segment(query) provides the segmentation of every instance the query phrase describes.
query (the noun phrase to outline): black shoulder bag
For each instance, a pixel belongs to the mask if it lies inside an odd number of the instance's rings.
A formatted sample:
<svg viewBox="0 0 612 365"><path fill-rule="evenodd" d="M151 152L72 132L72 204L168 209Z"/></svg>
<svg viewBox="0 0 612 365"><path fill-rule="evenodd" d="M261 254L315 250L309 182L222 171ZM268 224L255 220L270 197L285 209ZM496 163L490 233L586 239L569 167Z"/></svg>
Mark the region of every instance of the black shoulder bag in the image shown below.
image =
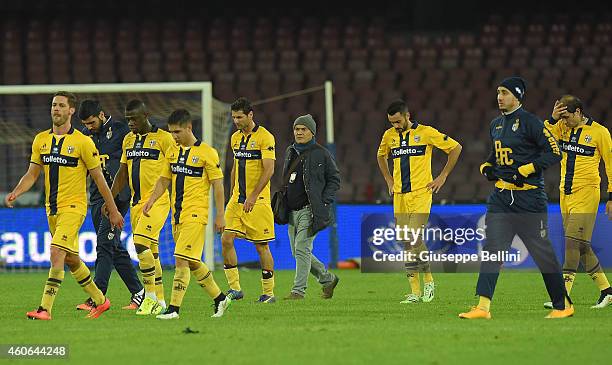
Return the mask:
<svg viewBox="0 0 612 365"><path fill-rule="evenodd" d="M274 194L271 201L272 209L275 223L281 225L288 224L290 211L288 205L287 192L290 175L294 172L301 161L303 161L306 156L311 150L313 148L310 148L300 154L298 158L295 158L289 167L286 175L283 176L283 183L279 189Z"/></svg>

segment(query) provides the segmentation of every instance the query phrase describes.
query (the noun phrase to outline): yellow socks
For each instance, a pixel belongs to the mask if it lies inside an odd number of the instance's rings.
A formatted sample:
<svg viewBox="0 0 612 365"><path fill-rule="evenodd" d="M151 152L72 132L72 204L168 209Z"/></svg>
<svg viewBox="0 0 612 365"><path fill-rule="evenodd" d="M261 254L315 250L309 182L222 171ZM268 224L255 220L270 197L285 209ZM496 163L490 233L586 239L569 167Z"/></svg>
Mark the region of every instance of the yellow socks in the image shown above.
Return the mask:
<svg viewBox="0 0 612 365"><path fill-rule="evenodd" d="M176 267L173 281L172 292L171 296L170 305L180 307L182 303L185 294L190 281L190 274L189 267Z"/></svg>
<svg viewBox="0 0 612 365"><path fill-rule="evenodd" d="M163 282L162 269L161 263L158 254L154 254L155 272L155 290L156 296L157 298L160 303L164 303L165 301Z"/></svg>
<svg viewBox="0 0 612 365"><path fill-rule="evenodd" d="M142 275L143 284L145 292L148 296L155 296L156 289L155 284L155 267L154 258L152 253L150 249L145 250L137 254L139 261L139 265Z"/></svg>
<svg viewBox="0 0 612 365"><path fill-rule="evenodd" d="M429 283L434 281L433 277L431 272L424 272L423 275L423 279L424 283Z"/></svg>
<svg viewBox="0 0 612 365"><path fill-rule="evenodd" d="M45 285L41 302L40 306L44 309L51 313L54 301L62 282L64 278L64 270L51 267L49 271L49 275Z"/></svg>
<svg viewBox="0 0 612 365"><path fill-rule="evenodd" d="M70 271L72 275L79 284L90 297L96 305L100 305L104 303L105 297L93 281L90 274L90 271L84 263L80 260L78 268L74 271Z"/></svg>
<svg viewBox="0 0 612 365"><path fill-rule="evenodd" d="M565 271L563 274L563 277L567 294L570 295L576 275L576 273L574 272Z"/></svg>
<svg viewBox="0 0 612 365"><path fill-rule="evenodd" d="M421 295L421 290L419 274L418 272L413 272L407 274L409 281L409 282L411 289L412 294L414 294L420 297Z"/></svg>
<svg viewBox="0 0 612 365"><path fill-rule="evenodd" d="M209 296L213 299L217 298L221 292L221 291L214 279L212 273L207 266L202 262L198 269L192 270L192 272L200 286L206 291Z"/></svg>
<svg viewBox="0 0 612 365"><path fill-rule="evenodd" d="M491 299L484 296L480 296L479 298L479 302L477 306L478 307L488 312L490 311L490 309Z"/></svg>
<svg viewBox="0 0 612 365"><path fill-rule="evenodd" d="M274 279L274 272L271 270L262 270L262 280L261 278L262 290L263 294L272 297L274 296L274 292L273 292L275 284Z"/></svg>
<svg viewBox="0 0 612 365"><path fill-rule="evenodd" d="M239 274L237 266L233 265L224 265L224 270L230 289L238 291L242 290L239 281Z"/></svg>
<svg viewBox="0 0 612 365"><path fill-rule="evenodd" d="M605 273L604 272L601 267L601 266L598 261L596 267L591 270L587 271L589 275L593 281L598 287L600 291L604 290L610 287L610 285Z"/></svg>

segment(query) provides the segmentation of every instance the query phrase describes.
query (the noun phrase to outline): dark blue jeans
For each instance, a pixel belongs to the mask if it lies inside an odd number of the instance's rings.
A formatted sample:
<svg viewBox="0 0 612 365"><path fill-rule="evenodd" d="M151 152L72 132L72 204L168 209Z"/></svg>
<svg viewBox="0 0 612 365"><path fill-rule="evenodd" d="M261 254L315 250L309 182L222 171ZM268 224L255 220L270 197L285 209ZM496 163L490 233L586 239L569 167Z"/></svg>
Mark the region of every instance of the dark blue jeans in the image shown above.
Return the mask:
<svg viewBox="0 0 612 365"><path fill-rule="evenodd" d="M121 242L121 231L117 228L114 230L112 238L108 238L111 231L110 222L101 212L101 206L105 202L101 201L91 206L91 211L93 223L96 228L97 238L97 258L95 264L95 275L94 282L103 293L106 294L110 277L114 267L124 282L130 293L134 294L138 292L143 288L128 252ZM129 201L116 201L120 212L124 218L129 208Z"/></svg>

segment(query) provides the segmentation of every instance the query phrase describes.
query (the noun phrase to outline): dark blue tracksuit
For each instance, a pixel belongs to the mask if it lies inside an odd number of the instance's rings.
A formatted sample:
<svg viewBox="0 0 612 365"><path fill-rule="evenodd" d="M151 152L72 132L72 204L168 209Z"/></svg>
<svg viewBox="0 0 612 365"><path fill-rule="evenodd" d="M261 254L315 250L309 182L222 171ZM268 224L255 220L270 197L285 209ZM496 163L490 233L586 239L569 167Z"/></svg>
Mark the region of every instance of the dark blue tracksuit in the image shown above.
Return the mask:
<svg viewBox="0 0 612 365"><path fill-rule="evenodd" d="M494 253L509 250L515 234L521 238L542 273L547 290L556 309L563 309L566 293L560 266L548 236L547 217L547 198L544 188L543 170L560 161L561 157L558 144L538 117L520 108L512 113L495 118L490 125L490 135L494 147L486 162L493 166L495 177L519 186L521 182L518 167L532 163L536 170L521 181L536 188L529 190L517 190L506 183L503 188L496 187L487 200L486 231L487 240L483 250ZM502 262L482 261L477 286L477 294L492 299Z"/></svg>
<svg viewBox="0 0 612 365"><path fill-rule="evenodd" d="M90 185L90 199L92 220L97 233L97 257L95 265L95 283L102 292L106 293L113 265L129 290L133 295L143 288L128 252L121 242L121 231L116 228L112 233L108 218L102 216L101 209L104 201L95 183L92 181ZM127 124L112 118L108 116L106 123L101 126L99 133L91 133L86 127L82 132L92 137L102 159L104 159L103 168L107 183L112 187L112 180L119 168L122 151L122 143L125 136L129 131ZM119 211L124 217L129 209L130 195L129 189L127 186L115 199Z"/></svg>

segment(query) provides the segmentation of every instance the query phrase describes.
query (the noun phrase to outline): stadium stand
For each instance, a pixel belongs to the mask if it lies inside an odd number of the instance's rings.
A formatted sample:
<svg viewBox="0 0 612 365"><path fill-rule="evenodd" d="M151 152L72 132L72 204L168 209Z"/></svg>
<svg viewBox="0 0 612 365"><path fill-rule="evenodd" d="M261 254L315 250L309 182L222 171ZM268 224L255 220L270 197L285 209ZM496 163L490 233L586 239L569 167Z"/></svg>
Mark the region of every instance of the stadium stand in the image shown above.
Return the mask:
<svg viewBox="0 0 612 365"><path fill-rule="evenodd" d="M256 100L321 84L325 80L332 80L335 88L334 99L337 159L343 176L343 186L339 196L341 202L365 203L390 200L376 166L376 149L383 131L389 127L385 113L386 105L395 98L406 98L414 119L432 125L459 140L465 148L456 169L444 188L434 199L443 203L484 201L491 185L480 177L477 168L489 150L486 125L497 114L494 91L498 81L509 75L520 74L528 81L526 107L543 119L547 118L557 96L567 92L578 95L587 103L589 114L604 124L612 119L610 82L612 63L612 18L604 14L570 17L530 15L503 20L500 16L491 16L474 31L460 31L452 35L392 28L382 17L353 16L301 17L291 15L250 18L246 16L209 18L206 22L196 18L178 20L124 19L120 13L113 15L113 27L106 18L66 21L47 19L8 19L0 24L0 83L5 84L188 81L213 80L216 98L227 101L243 96ZM324 122L324 101L322 93L260 105L256 110L256 118L275 134L279 159L291 136L291 123L297 115L311 112L320 123ZM27 106L48 102L43 96L1 96L2 112L0 120L16 120L33 129L47 128L48 119L28 114ZM547 189L552 200L558 199L558 166L547 172ZM0 187L14 186L19 176L1 171ZM445 155L437 152L433 171L439 171ZM7 166L8 153L2 152L0 167ZM324 128L320 128L318 140L325 141ZM277 173L272 183L278 183L281 177ZM25 111L25 115L16 115L15 111Z"/></svg>

